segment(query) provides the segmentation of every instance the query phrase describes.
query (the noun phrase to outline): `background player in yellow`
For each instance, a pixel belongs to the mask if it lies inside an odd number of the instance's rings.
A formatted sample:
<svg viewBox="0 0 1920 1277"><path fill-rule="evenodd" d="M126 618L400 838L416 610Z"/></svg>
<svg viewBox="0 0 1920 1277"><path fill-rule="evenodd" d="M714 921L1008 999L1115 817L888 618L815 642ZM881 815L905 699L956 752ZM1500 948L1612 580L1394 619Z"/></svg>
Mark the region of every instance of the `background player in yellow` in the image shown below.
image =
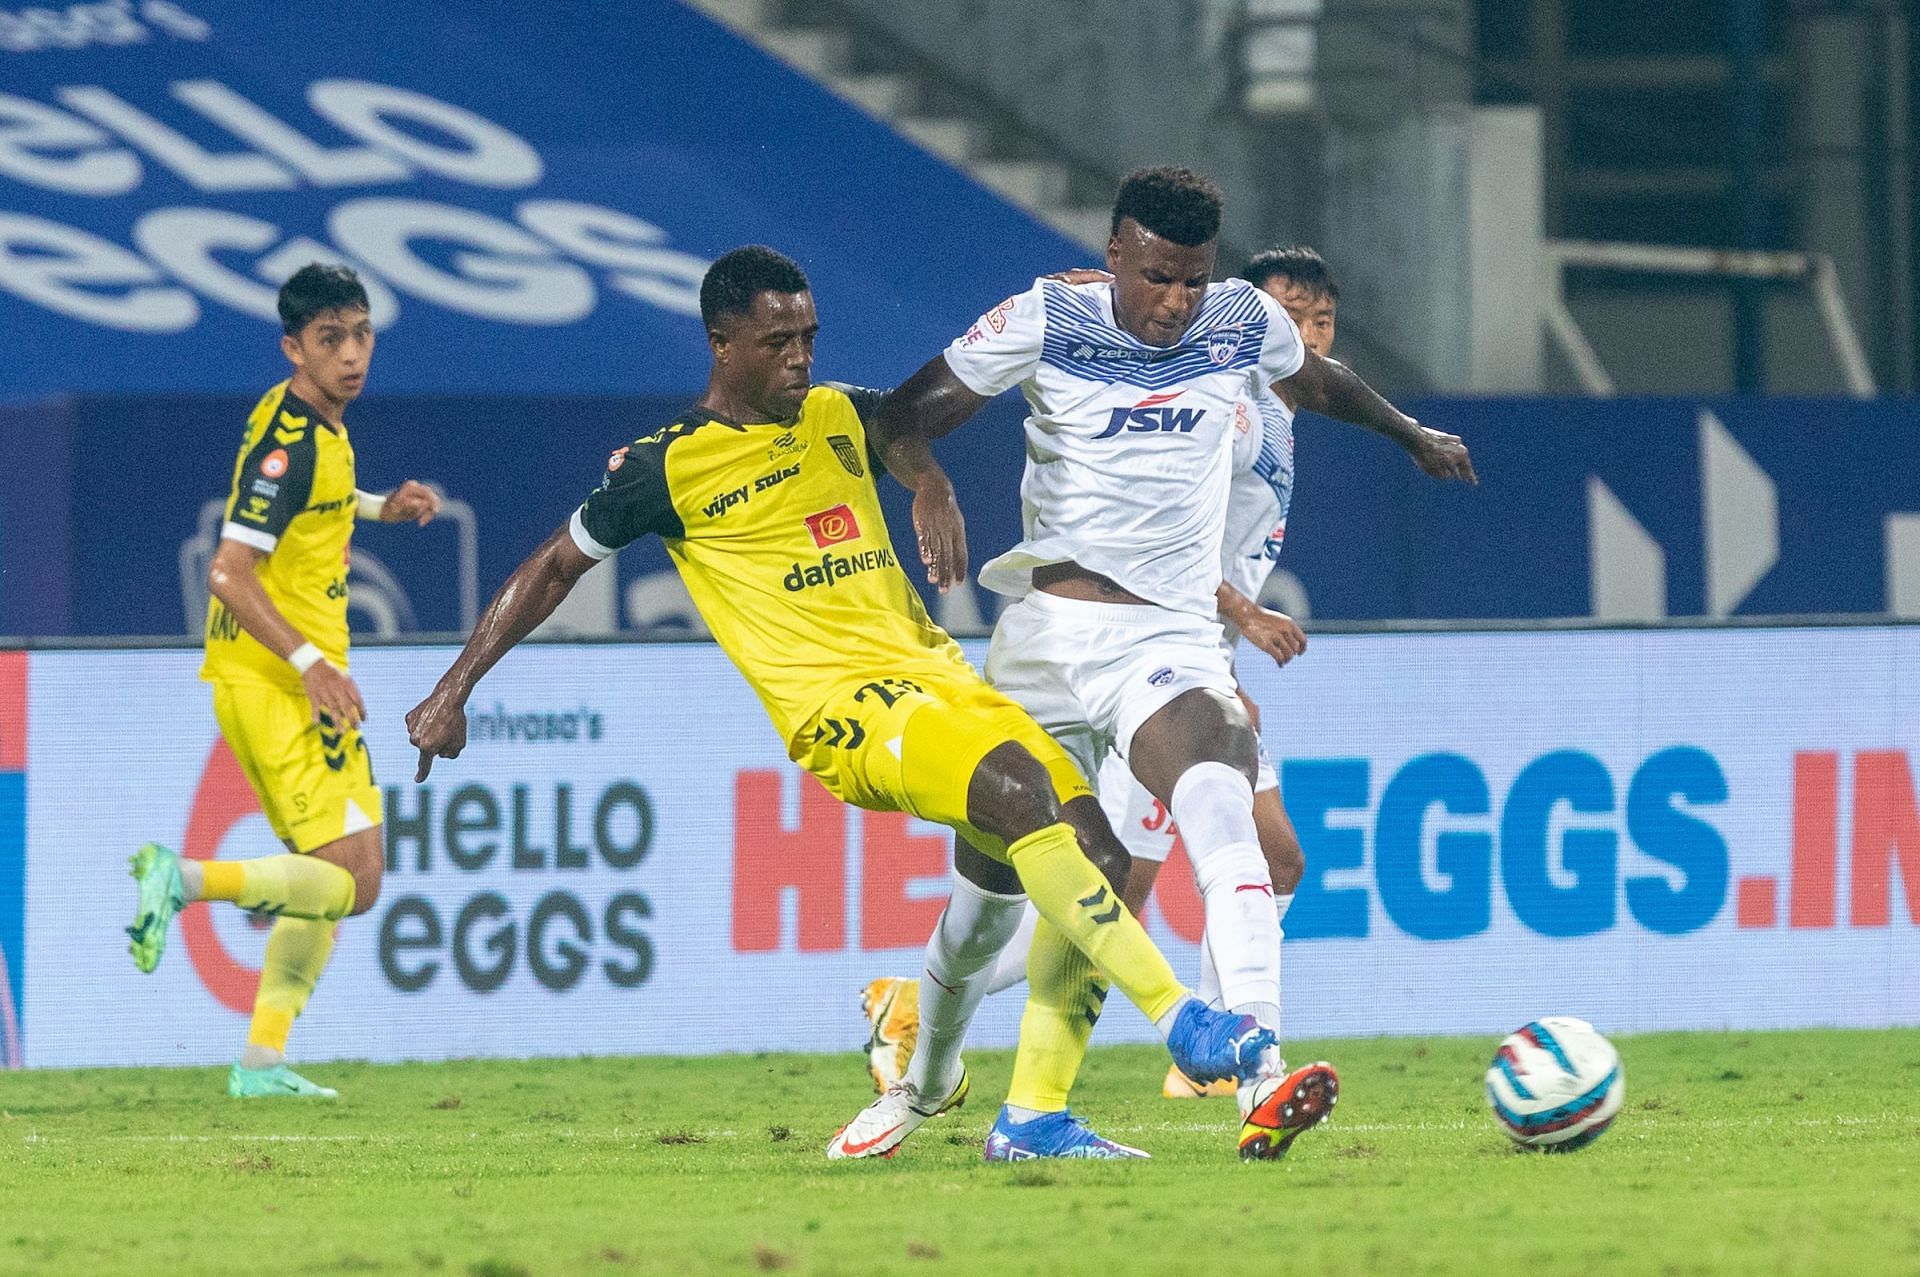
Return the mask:
<svg viewBox="0 0 1920 1277"><path fill-rule="evenodd" d="M598 489L506 580L434 692L406 717L424 781L435 757L457 757L466 742L465 702L484 673L553 611L586 570L644 534L660 535L713 635L756 691L793 758L842 799L870 809L904 811L951 826L981 849L956 865L955 889L930 945L922 1025L964 1024L978 998L957 993L996 957L1019 920L1022 891L1161 1028L1177 1064L1196 1077L1238 1076L1273 1039L1249 1019L1211 1010L1188 994L1117 894L1128 864L1082 774L1028 715L990 689L928 615L893 554L875 486L877 455L865 432L879 393L811 382L816 310L805 275L793 261L768 248L751 245L720 257L702 280L701 305L713 358L706 392L683 417L614 452ZM962 1103L969 1088L955 1033L914 1059L919 1071L888 1092L880 1119L847 1128L828 1145L830 1158L884 1155L927 1118Z"/></svg>
<svg viewBox="0 0 1920 1277"><path fill-rule="evenodd" d="M430 522L440 507L437 494L413 479L385 497L359 491L343 410L363 389L374 345L366 291L350 268L315 263L296 272L279 291L283 351L295 368L291 378L267 391L249 418L232 476L226 519L207 579L211 593L201 677L212 684L216 719L274 831L292 853L242 861L195 861L150 843L131 861L140 895L130 948L139 970L151 972L161 960L172 915L193 900L221 900L274 917L245 1050L229 1076L229 1093L238 1097L281 1095L334 1096L287 1068L284 1052L291 1024L303 1009L330 954L338 920L368 910L378 897L384 860L381 797L359 727L366 708L348 672L347 578L354 519Z"/></svg>

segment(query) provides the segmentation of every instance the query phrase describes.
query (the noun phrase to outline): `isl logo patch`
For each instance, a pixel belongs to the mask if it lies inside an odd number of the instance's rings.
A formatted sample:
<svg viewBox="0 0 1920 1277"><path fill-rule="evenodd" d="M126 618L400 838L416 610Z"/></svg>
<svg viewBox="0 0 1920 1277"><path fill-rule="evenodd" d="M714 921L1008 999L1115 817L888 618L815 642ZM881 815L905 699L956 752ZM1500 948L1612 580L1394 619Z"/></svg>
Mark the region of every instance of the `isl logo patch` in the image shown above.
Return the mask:
<svg viewBox="0 0 1920 1277"><path fill-rule="evenodd" d="M822 548L859 538L861 533L856 517L848 505L842 504L807 517L805 522L816 546Z"/></svg>

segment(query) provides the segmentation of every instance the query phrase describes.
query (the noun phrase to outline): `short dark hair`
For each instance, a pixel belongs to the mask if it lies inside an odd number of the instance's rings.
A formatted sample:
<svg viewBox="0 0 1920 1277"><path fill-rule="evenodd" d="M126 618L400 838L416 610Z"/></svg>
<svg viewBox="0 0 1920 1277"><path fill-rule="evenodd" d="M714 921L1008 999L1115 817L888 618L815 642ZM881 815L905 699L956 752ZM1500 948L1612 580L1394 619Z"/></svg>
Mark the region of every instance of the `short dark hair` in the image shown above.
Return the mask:
<svg viewBox="0 0 1920 1277"><path fill-rule="evenodd" d="M794 260L774 249L763 245L748 245L728 252L715 261L703 277L700 292L700 309L703 322L710 330L723 316L749 313L756 296L761 292L796 293L809 291L810 284L803 270Z"/></svg>
<svg viewBox="0 0 1920 1277"><path fill-rule="evenodd" d="M276 301L285 334L296 336L316 317L329 311L354 308L371 310L367 292L354 270L342 264L313 262L297 270L281 287Z"/></svg>
<svg viewBox="0 0 1920 1277"><path fill-rule="evenodd" d="M1240 271L1240 276L1258 288L1274 277L1284 278L1312 293L1337 302L1341 293L1325 260L1314 248L1304 245L1292 245L1268 249L1253 256Z"/></svg>
<svg viewBox="0 0 1920 1277"><path fill-rule="evenodd" d="M1151 233L1184 246L1199 246L1214 240L1218 235L1224 202L1223 194L1211 180L1185 167L1159 167L1134 170L1123 178L1115 197L1110 233L1117 233L1123 219L1131 218Z"/></svg>

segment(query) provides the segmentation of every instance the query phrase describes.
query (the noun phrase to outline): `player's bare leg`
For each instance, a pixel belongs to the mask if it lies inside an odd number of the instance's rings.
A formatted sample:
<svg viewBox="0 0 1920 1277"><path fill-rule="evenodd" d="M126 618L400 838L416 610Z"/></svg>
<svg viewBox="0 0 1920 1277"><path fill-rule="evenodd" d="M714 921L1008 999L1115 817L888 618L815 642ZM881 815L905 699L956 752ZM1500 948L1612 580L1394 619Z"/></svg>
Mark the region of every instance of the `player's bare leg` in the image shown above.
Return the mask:
<svg viewBox="0 0 1920 1277"><path fill-rule="evenodd" d="M1207 689L1192 689L1174 698L1140 725L1127 755L1136 778L1167 807L1185 842L1205 909L1205 943L1220 979L1226 1008L1254 1015L1262 1024L1276 1028L1279 1016L1279 934L1273 906L1274 888L1254 817L1253 783L1258 764L1258 739L1239 700Z"/></svg>
<svg viewBox="0 0 1920 1277"><path fill-rule="evenodd" d="M1229 1011L1248 1014L1277 1032L1280 1012L1280 925L1273 877L1255 818L1253 784L1258 768L1258 739L1239 699L1196 688L1177 697L1147 720L1134 735L1128 757L1137 779L1168 807L1188 849L1205 910L1205 947L1220 985L1220 999ZM1242 1154L1250 1157L1280 1156L1298 1133L1324 1119L1337 1093L1337 1074L1322 1063L1288 1074L1276 1045L1265 1062L1262 1076L1244 1082L1238 1096L1248 1124L1286 1122L1285 1132L1262 1140L1258 1129L1243 1129Z"/></svg>
<svg viewBox="0 0 1920 1277"><path fill-rule="evenodd" d="M1258 738L1239 699L1196 688L1175 698L1143 723L1132 740L1128 759L1137 779L1166 806L1181 833L1200 889L1205 914L1204 955L1224 1005L1253 1015L1263 1023L1277 1028L1279 1013L1279 929L1273 906L1274 884L1256 821L1253 782L1258 770Z"/></svg>

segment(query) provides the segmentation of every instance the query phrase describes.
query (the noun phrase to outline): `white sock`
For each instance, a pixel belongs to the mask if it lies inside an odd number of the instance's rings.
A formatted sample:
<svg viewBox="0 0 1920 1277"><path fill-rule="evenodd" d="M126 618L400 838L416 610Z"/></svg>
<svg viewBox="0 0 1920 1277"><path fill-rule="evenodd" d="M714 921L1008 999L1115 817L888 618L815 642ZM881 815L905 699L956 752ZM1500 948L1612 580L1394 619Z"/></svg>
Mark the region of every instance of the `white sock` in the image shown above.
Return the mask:
<svg viewBox="0 0 1920 1277"><path fill-rule="evenodd" d="M1277 951L1278 955L1275 971L1277 985L1280 977L1280 964L1284 958L1284 919L1294 899L1294 892L1275 896L1275 910L1278 947ZM1279 1025L1277 1017L1273 1027L1278 1034Z"/></svg>
<svg viewBox="0 0 1920 1277"><path fill-rule="evenodd" d="M1200 980L1195 992L1202 1002L1217 1009L1224 1009L1218 974L1213 964L1211 950L1202 942ZM1294 892L1275 897L1275 913L1281 928L1281 953L1284 960L1284 918L1294 899ZM1269 1027L1278 1028L1277 1024Z"/></svg>
<svg viewBox="0 0 1920 1277"><path fill-rule="evenodd" d="M177 861L185 897L188 902L200 900L204 889L204 870L202 864L194 858L183 856Z"/></svg>
<svg viewBox="0 0 1920 1277"><path fill-rule="evenodd" d="M1236 1091L1243 1114L1251 1108L1253 1090L1260 1078L1284 1075L1287 1067L1279 1045L1276 1041L1276 1045L1263 1054L1262 1067L1254 1080L1243 1084ZM1293 892L1275 897L1275 915L1281 929L1282 953L1284 953L1284 917L1294 898ZM1262 1020L1279 1033L1279 1009L1277 1004L1274 1008L1274 1019L1270 1022ZM1203 945L1203 981L1209 972L1210 965ZM1217 990L1217 975L1214 982ZM1249 1014L1259 1014L1250 1010Z"/></svg>
<svg viewBox="0 0 1920 1277"><path fill-rule="evenodd" d="M919 998L919 1036L905 1079L923 1099L943 1099L958 1082L961 1048L970 1022L987 989L995 961L1017 929L1026 897L987 892L956 873L950 898L927 947Z"/></svg>
<svg viewBox="0 0 1920 1277"><path fill-rule="evenodd" d="M1204 940L1219 986L1218 998L1228 1011L1252 1015L1267 1027L1277 1027L1280 996L1279 966L1280 930L1269 870L1258 844L1251 785L1240 772L1220 762L1197 763L1181 777L1172 794L1172 816L1181 830L1203 901L1205 920Z"/></svg>
<svg viewBox="0 0 1920 1277"><path fill-rule="evenodd" d="M1191 995L1182 998L1171 1008L1154 1022L1163 1042L1170 1038L1172 1028L1180 1013L1189 1003L1197 1000Z"/></svg>
<svg viewBox="0 0 1920 1277"><path fill-rule="evenodd" d="M1224 1009L1218 973L1213 962L1211 948L1205 943L1204 934L1200 947L1201 964L1199 982L1195 990L1195 996L1204 1004L1215 1009Z"/></svg>
<svg viewBox="0 0 1920 1277"><path fill-rule="evenodd" d="M285 1063L286 1058L283 1052L271 1047L249 1043L244 1046L240 1062L242 1068L253 1070L267 1069Z"/></svg>
<svg viewBox="0 0 1920 1277"><path fill-rule="evenodd" d="M1039 916L1037 909L1029 902L1022 913L1017 930L1000 954L986 987L989 995L996 994L1026 980L1027 962Z"/></svg>

